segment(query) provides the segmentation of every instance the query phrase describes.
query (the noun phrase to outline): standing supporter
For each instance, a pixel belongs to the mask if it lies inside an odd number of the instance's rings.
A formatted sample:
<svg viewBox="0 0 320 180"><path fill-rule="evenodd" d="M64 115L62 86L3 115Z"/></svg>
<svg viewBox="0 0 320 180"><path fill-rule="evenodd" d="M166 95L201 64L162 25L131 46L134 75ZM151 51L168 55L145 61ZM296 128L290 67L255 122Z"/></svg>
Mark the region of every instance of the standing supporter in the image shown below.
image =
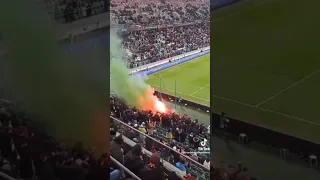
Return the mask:
<svg viewBox="0 0 320 180"><path fill-rule="evenodd" d="M123 142L122 135L119 135L115 137L114 138L111 142L110 145L110 155L118 161L118 162L123 163L123 153L121 147Z"/></svg>
<svg viewBox="0 0 320 180"><path fill-rule="evenodd" d="M147 137L146 136L145 143L145 147L148 151L152 151L153 149L152 150L153 146L153 142L154 142L151 138ZM152 134L149 134L149 136L152 136Z"/></svg>
<svg viewBox="0 0 320 180"><path fill-rule="evenodd" d="M143 170L145 163L146 161L147 163L147 157L146 155L142 153L142 148L140 144L137 144L132 147L131 151L128 152L124 157L124 165L132 172L137 175Z"/></svg>
<svg viewBox="0 0 320 180"><path fill-rule="evenodd" d="M33 164L33 160L31 156L29 144L25 142L22 144L21 144L19 152L18 158L20 161L20 168L21 168L20 172L20 176L25 179L29 179L33 177L34 175Z"/></svg>
<svg viewBox="0 0 320 180"><path fill-rule="evenodd" d="M48 157L46 155L42 155L41 158L41 163L39 164L36 172L37 172L38 179L41 180L55 180L55 175L54 170L48 161Z"/></svg>
<svg viewBox="0 0 320 180"><path fill-rule="evenodd" d="M170 131L166 132L166 137L169 142L171 142L171 141L173 137L172 132L169 130Z"/></svg>
<svg viewBox="0 0 320 180"><path fill-rule="evenodd" d="M160 161L160 154L158 152L154 152L156 153L153 153L151 157L150 156L149 164L146 165L146 169L145 170L141 175L141 179L144 180L164 180L165 178L164 170Z"/></svg>
<svg viewBox="0 0 320 180"><path fill-rule="evenodd" d="M153 122L149 120L148 127L148 134L151 135L152 135L156 125L156 122Z"/></svg>

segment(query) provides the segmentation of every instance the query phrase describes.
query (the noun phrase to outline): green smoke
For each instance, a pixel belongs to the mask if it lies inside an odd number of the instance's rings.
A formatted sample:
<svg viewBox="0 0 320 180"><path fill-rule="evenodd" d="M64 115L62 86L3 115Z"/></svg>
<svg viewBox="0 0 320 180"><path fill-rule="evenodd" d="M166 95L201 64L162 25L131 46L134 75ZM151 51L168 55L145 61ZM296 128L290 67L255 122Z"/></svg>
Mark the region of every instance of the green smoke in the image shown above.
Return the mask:
<svg viewBox="0 0 320 180"><path fill-rule="evenodd" d="M120 98L126 101L130 106L140 107L139 98L143 98L146 94L145 94L148 87L144 82L144 80L140 78L129 76L129 71L126 66L125 53L121 45L121 41L115 32L111 30L110 35L111 58L110 65L111 78L110 83L111 91L117 95Z"/></svg>
<svg viewBox="0 0 320 180"><path fill-rule="evenodd" d="M59 138L69 141L81 140L85 143L93 143L92 135L94 130L91 123L93 114L97 111L103 111L108 113L109 99L109 81L108 66L105 59L103 62L96 59L92 59L90 54L78 56L64 52L57 42L58 37L62 34L59 28L44 9L42 4L35 4L36 1L11 0L2 2L0 6L0 22L1 26L0 30L3 34L5 42L9 50L7 58L1 57L1 61L5 62L8 72L5 82L4 88L12 90L12 98L16 101L23 102L23 108L32 113L46 117L37 121L45 121L49 131ZM106 127L104 138L108 133L108 128Z"/></svg>

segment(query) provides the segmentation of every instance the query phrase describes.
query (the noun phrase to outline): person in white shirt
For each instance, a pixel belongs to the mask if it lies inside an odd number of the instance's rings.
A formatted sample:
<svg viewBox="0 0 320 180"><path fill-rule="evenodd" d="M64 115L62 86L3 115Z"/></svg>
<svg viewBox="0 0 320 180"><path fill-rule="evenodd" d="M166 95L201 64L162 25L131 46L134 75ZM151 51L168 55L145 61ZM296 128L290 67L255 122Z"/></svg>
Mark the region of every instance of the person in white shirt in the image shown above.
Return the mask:
<svg viewBox="0 0 320 180"><path fill-rule="evenodd" d="M210 169L210 160L208 160L206 159L203 164L203 166L204 166L209 169Z"/></svg>

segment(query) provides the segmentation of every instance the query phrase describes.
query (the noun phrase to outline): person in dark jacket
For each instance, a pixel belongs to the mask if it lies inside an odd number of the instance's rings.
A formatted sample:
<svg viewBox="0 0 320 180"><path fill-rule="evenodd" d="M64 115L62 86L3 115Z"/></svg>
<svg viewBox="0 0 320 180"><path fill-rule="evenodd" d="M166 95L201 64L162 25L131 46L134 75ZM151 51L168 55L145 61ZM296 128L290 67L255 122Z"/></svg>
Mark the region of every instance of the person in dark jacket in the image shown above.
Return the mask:
<svg viewBox="0 0 320 180"><path fill-rule="evenodd" d="M148 151L152 151L153 145L153 140L151 138L147 137L146 136L145 143L145 147Z"/></svg>
<svg viewBox="0 0 320 180"><path fill-rule="evenodd" d="M128 152L124 157L124 165L131 171L135 174L139 174L140 171L144 169L145 163L146 161L147 163L147 157L146 155L142 153L142 149L140 144L137 144L133 146L131 151Z"/></svg>
<svg viewBox="0 0 320 180"><path fill-rule="evenodd" d="M86 174L86 173L83 168L75 166L59 165L57 165L56 168L57 177L61 180L71 180L69 179L78 180L85 180Z"/></svg>
<svg viewBox="0 0 320 180"><path fill-rule="evenodd" d="M114 138L110 143L110 156L111 156L118 161L118 162L123 163L123 153L121 149L122 143L123 141L121 133L120 135L114 137ZM110 165L113 166L113 164Z"/></svg>
<svg viewBox="0 0 320 180"><path fill-rule="evenodd" d="M45 155L41 155L41 162L37 167L37 175L39 180L55 180L55 177L54 170L51 166L47 160L47 156Z"/></svg>
<svg viewBox="0 0 320 180"><path fill-rule="evenodd" d="M27 143L26 142L21 145L19 153L20 155L20 177L25 179L29 179L33 177L34 176L32 159L30 151L30 149Z"/></svg>
<svg viewBox="0 0 320 180"><path fill-rule="evenodd" d="M146 169L145 172L141 173L141 179L144 180L164 180L165 178L164 170L160 162L160 154L157 152L156 152L150 157L149 164L146 165Z"/></svg>

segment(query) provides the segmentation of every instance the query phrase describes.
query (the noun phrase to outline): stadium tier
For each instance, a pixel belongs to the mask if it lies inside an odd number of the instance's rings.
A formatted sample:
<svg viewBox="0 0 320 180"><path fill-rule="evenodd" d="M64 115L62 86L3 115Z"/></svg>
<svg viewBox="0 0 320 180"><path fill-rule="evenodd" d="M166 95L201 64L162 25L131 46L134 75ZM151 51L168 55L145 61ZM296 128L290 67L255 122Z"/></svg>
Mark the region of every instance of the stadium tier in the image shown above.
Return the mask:
<svg viewBox="0 0 320 180"><path fill-rule="evenodd" d="M152 0L144 1L130 1L120 0L118 1L111 1L111 20L112 24L117 26L121 25L128 26L134 25L149 26L158 26L178 24L182 24L199 21L209 21L209 1L184 1L186 0L166 1Z"/></svg>
<svg viewBox="0 0 320 180"><path fill-rule="evenodd" d="M42 0L44 1L39 3L43 4L44 6L57 22L64 23L68 23L79 20L79 19L88 18L95 15L107 12L107 10L105 6L105 1L103 0L90 0L86 1L72 0Z"/></svg>
<svg viewBox="0 0 320 180"><path fill-rule="evenodd" d="M130 56L128 60L128 65L130 68L134 68L161 60L163 60L175 56L202 48L207 47L210 41L210 35L209 22L201 22L193 24L183 24L175 26L170 27L152 28L143 30L135 31L125 31L119 32L119 35L123 40L122 44L127 51ZM185 38L187 36L190 38Z"/></svg>

